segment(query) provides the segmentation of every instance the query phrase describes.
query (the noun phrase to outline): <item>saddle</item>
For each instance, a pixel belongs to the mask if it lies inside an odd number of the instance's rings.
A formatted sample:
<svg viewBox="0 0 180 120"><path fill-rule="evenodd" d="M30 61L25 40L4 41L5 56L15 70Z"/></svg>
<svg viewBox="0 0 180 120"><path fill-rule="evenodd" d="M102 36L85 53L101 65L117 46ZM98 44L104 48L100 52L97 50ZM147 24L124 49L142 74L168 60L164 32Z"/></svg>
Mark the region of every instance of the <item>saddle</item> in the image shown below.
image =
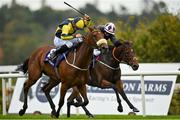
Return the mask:
<svg viewBox="0 0 180 120"><path fill-rule="evenodd" d="M65 59L65 55L66 57L69 53L70 52L76 49L77 49L80 44L76 45L78 46L74 46L65 52L61 54L57 55L58 56L53 59L54 60L49 60L48 57L47 57L49 53L50 55L50 51L47 53L44 59L44 61L47 61L47 58L48 60L48 63L55 68L55 67L59 67L57 66Z"/></svg>
<svg viewBox="0 0 180 120"><path fill-rule="evenodd" d="M51 60L46 61L52 66L55 68L56 67L58 67L59 63L65 59L64 55L69 55L67 54L71 51L67 51L63 53L58 55L58 56ZM49 53L50 55L50 51L46 54L45 59L46 60L48 59L47 55L48 56Z"/></svg>

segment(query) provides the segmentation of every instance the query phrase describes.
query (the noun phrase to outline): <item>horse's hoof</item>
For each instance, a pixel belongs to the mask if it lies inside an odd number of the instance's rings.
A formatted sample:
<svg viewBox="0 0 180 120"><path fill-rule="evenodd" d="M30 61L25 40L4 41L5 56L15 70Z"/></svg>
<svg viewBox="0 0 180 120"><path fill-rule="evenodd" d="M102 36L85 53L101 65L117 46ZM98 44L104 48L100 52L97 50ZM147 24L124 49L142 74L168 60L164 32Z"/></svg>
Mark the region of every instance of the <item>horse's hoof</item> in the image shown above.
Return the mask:
<svg viewBox="0 0 180 120"><path fill-rule="evenodd" d="M22 109L19 111L19 115L22 116L25 114L25 110Z"/></svg>
<svg viewBox="0 0 180 120"><path fill-rule="evenodd" d="M51 113L51 117L54 118L56 118L56 111L53 110Z"/></svg>
<svg viewBox="0 0 180 120"><path fill-rule="evenodd" d="M134 112L129 112L128 115L136 115L136 113Z"/></svg>
<svg viewBox="0 0 180 120"><path fill-rule="evenodd" d="M94 116L93 115L89 113L87 116L89 117L87 118L94 118Z"/></svg>
<svg viewBox="0 0 180 120"><path fill-rule="evenodd" d="M56 118L56 115L51 114L51 118Z"/></svg>
<svg viewBox="0 0 180 120"><path fill-rule="evenodd" d="M123 110L122 106L118 106L117 110L120 112L123 112Z"/></svg>
<svg viewBox="0 0 180 120"><path fill-rule="evenodd" d="M139 110L138 109L134 107L133 110L133 112L139 112Z"/></svg>
<svg viewBox="0 0 180 120"><path fill-rule="evenodd" d="M67 115L67 118L70 118L70 115Z"/></svg>
<svg viewBox="0 0 180 120"><path fill-rule="evenodd" d="M57 119L59 116L59 114L57 112L55 116Z"/></svg>

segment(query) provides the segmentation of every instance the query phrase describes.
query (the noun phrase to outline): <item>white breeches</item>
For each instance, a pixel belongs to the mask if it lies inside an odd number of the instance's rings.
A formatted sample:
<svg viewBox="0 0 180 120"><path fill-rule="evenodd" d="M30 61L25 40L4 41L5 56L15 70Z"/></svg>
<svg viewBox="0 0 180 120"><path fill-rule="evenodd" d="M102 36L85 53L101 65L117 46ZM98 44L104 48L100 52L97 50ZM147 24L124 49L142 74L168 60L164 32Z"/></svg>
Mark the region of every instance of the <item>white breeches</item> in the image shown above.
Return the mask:
<svg viewBox="0 0 180 120"><path fill-rule="evenodd" d="M63 40L55 36L54 40L54 44L56 47L60 47L64 45L65 45L69 48L70 48L75 44L81 43L83 41L82 38L74 38L70 40Z"/></svg>

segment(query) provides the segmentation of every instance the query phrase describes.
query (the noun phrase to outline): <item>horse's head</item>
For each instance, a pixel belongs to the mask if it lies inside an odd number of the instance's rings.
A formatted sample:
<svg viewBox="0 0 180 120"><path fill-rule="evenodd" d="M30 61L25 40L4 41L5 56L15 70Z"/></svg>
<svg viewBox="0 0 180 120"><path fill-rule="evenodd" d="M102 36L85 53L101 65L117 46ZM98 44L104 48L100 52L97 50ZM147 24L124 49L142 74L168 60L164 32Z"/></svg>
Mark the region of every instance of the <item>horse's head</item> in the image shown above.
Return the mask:
<svg viewBox="0 0 180 120"><path fill-rule="evenodd" d="M132 43L127 41L128 42L124 42L123 44L116 48L116 46L113 50L113 57L120 62L122 62L120 61L124 62L132 67L133 70L137 70L139 66L138 61L135 55L134 51L132 47Z"/></svg>
<svg viewBox="0 0 180 120"><path fill-rule="evenodd" d="M89 31L85 39L87 40L85 42L89 45L94 48L100 47L107 48L108 46L107 41L108 40L104 39L104 35L100 30L95 28L89 27L89 29L88 27Z"/></svg>

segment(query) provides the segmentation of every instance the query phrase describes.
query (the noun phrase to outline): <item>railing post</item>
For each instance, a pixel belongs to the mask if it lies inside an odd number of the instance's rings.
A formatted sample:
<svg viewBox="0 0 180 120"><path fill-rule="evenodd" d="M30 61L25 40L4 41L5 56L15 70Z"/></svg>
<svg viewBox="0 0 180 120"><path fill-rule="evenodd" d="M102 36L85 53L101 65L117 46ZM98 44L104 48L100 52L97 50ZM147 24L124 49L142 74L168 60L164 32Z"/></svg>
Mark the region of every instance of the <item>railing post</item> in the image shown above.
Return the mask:
<svg viewBox="0 0 180 120"><path fill-rule="evenodd" d="M141 88L142 102L142 112L144 114L142 114L144 118L146 115L146 110L145 97L145 88L144 81L144 77L141 73L140 78L141 76Z"/></svg>
<svg viewBox="0 0 180 120"><path fill-rule="evenodd" d="M8 114L6 112L6 101L5 88L5 80L6 79L2 78L2 103L3 115L4 115Z"/></svg>

